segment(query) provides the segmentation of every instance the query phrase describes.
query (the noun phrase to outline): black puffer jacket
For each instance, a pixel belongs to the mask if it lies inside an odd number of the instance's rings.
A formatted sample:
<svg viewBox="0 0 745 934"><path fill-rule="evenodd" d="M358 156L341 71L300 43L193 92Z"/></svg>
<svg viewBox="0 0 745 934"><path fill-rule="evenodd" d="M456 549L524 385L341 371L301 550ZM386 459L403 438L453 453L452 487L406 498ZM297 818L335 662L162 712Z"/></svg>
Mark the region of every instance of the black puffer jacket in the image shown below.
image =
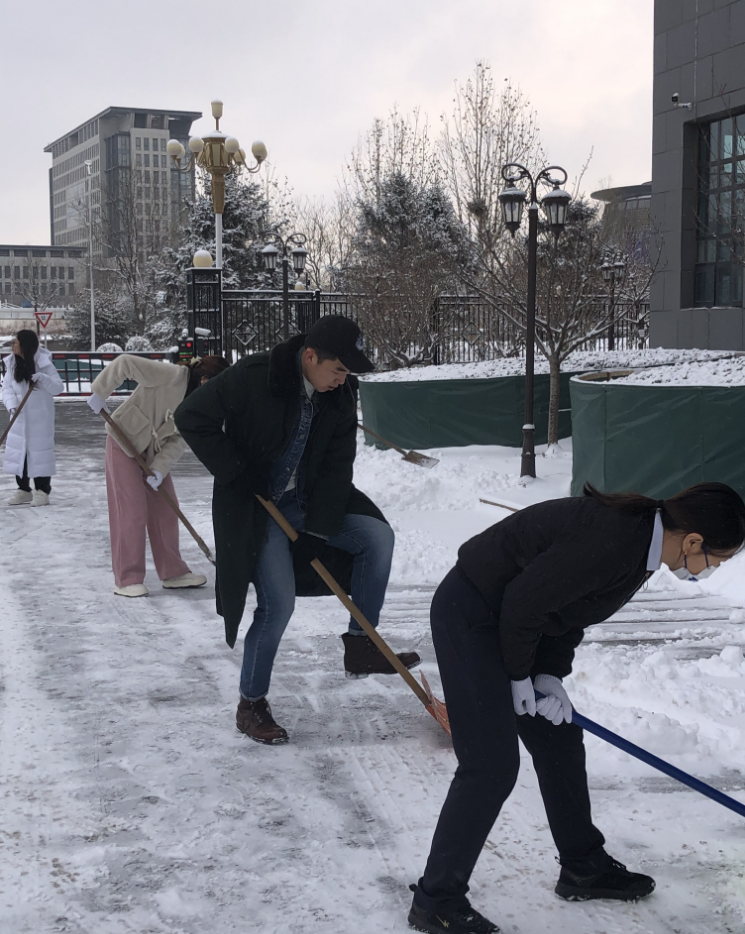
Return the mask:
<svg viewBox="0 0 745 934"><path fill-rule="evenodd" d="M482 595L493 612L492 624L499 625L501 649L507 673L514 680L521 680L531 674L546 673L562 677L570 673L575 649L583 639L585 627L604 621L631 599L647 577L646 563L654 526L654 511L639 516L624 514L587 496L547 501L521 510L466 542L459 550L457 566Z"/></svg>
<svg viewBox="0 0 745 934"><path fill-rule="evenodd" d="M217 568L216 590L217 612L224 617L227 644L234 645L259 552L264 541L268 516L254 494L267 495L271 466L287 447L300 417L301 380L296 356L305 341L301 334L263 354L247 356L188 396L175 411L175 421L181 435L214 477L213 512ZM356 378L350 375L341 387L317 395L319 410L314 417L305 455L305 487L308 503L305 528L329 537L337 533L346 514L368 515L385 521L378 508L352 484L357 425ZM321 560L340 578L348 571L349 556L327 546ZM296 593L312 596L325 590L310 566L303 577L296 572Z"/></svg>

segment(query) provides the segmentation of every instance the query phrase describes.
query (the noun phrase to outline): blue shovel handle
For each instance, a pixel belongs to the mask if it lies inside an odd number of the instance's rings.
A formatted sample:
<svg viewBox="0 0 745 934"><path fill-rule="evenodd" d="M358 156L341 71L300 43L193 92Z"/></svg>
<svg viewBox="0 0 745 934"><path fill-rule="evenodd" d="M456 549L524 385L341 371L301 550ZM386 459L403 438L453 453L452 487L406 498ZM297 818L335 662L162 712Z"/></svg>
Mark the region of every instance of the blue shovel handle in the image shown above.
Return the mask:
<svg viewBox="0 0 745 934"><path fill-rule="evenodd" d="M702 781L681 770L669 763L573 710L572 722L587 732L591 733L669 776L706 796L745 818L745 804L740 802ZM535 691L536 700L545 697L542 693Z"/></svg>

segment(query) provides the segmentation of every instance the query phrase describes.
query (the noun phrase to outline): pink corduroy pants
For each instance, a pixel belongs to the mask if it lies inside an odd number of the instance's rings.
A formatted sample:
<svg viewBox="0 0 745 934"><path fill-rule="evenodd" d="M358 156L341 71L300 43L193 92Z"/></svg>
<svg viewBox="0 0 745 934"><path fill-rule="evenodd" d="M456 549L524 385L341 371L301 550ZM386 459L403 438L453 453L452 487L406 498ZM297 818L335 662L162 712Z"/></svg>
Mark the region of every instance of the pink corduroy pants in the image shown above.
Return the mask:
<svg viewBox="0 0 745 934"><path fill-rule="evenodd" d="M162 581L188 573L190 569L180 556L178 518L162 496L145 482L145 475L133 458L129 457L112 437L107 436L105 466L109 514L112 562L116 586L123 587L144 582L146 567L146 532L149 539L157 574ZM170 473L164 477L161 486L177 502L175 490Z"/></svg>

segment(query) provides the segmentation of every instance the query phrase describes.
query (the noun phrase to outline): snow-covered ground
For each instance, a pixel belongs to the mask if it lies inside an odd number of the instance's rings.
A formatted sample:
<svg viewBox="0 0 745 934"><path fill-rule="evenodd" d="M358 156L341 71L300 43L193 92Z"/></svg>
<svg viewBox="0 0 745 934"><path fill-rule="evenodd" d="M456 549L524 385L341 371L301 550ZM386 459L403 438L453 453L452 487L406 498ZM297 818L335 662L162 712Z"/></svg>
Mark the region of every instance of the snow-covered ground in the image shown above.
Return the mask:
<svg viewBox="0 0 745 934"><path fill-rule="evenodd" d="M127 602L111 593L101 426L81 401L57 407L59 468L49 509L0 507L0 926L1 934L200 934L406 931L411 882L419 876L455 763L447 738L399 678L344 679L340 637L345 615L333 598L301 600L281 647L270 696L277 719L291 732L292 744L274 748L251 743L233 727L241 649L227 649L210 588L182 593L163 590L149 570L150 598ZM492 832L473 879L473 903L510 934L721 934L745 931L745 825L741 818L590 736L586 739L595 815L616 858L657 877L656 894L638 905L561 902L552 891L558 871L530 760L525 758L516 790ZM621 614L589 632L567 686L580 711L745 801L745 574L741 556L699 586L660 572ZM394 573L381 628L396 649L416 647L430 682L439 686L427 618L430 597L463 540L506 515L478 498L519 506L569 492L571 446L562 441L563 451L538 459L539 480L519 487L519 451L501 448L462 448L428 452L442 461L430 472L406 463L396 453L360 446L355 481L381 505L398 533ZM210 480L190 455L174 471L183 509L202 536L211 541ZM191 540L182 535L183 552L193 568L213 573ZM13 488L12 477L0 476L0 503Z"/></svg>

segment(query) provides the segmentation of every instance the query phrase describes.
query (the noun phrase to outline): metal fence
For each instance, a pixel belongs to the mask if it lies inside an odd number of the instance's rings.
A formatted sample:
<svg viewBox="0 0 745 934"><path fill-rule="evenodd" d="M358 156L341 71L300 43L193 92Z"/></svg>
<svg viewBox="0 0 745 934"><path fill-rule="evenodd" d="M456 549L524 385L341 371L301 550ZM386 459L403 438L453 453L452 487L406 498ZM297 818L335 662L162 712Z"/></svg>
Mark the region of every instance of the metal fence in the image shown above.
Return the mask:
<svg viewBox="0 0 745 934"><path fill-rule="evenodd" d="M445 295L438 299L421 321L402 316L401 322L380 316L367 296L290 290L286 306L280 290L222 290L220 270L189 270L189 303L190 329L203 328L211 333L207 343L211 353L224 353L231 362L245 355L269 350L279 342L297 333L304 333L320 316L337 313L358 320L371 345L367 348L381 369L391 365L382 346L374 346L376 340L383 341L380 334L386 331L386 338L404 341L408 346L399 348L410 360L418 356L434 363L467 363L523 354L525 349L524 333L506 314L477 296ZM644 302L617 302L614 329L582 342L580 350L636 349L647 345L649 304ZM598 319L602 318L607 296L598 296L595 302ZM503 311L510 312L506 302Z"/></svg>

